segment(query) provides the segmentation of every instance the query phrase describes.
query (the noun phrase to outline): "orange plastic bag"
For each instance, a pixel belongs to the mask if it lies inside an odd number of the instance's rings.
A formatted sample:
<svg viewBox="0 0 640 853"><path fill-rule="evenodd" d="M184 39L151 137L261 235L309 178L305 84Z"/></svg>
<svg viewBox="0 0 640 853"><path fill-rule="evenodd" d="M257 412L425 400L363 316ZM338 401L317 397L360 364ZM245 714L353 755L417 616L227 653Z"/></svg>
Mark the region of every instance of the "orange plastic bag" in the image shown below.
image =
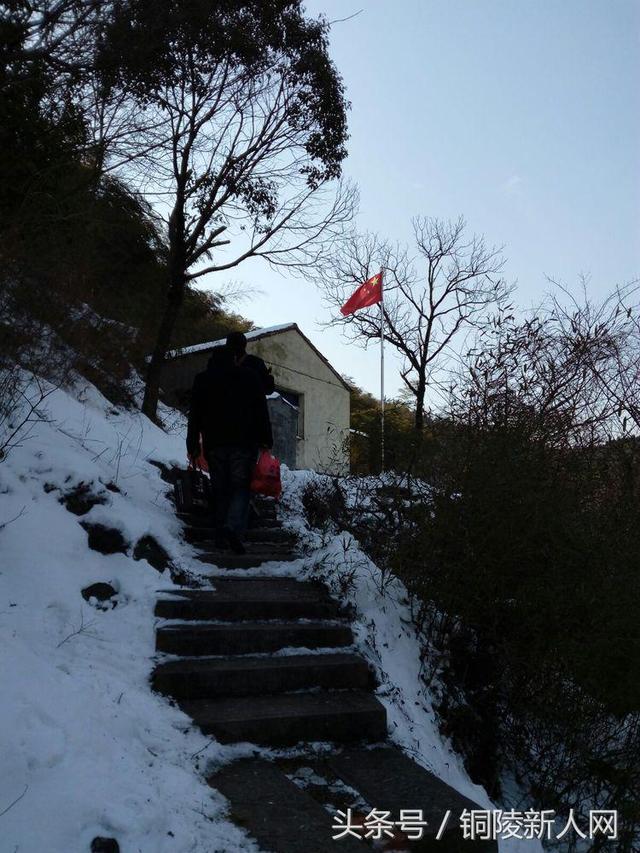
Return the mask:
<svg viewBox="0 0 640 853"><path fill-rule="evenodd" d="M280 461L267 450L262 450L258 458L253 474L250 488L252 492L270 497L279 498L282 492L282 488L280 468Z"/></svg>

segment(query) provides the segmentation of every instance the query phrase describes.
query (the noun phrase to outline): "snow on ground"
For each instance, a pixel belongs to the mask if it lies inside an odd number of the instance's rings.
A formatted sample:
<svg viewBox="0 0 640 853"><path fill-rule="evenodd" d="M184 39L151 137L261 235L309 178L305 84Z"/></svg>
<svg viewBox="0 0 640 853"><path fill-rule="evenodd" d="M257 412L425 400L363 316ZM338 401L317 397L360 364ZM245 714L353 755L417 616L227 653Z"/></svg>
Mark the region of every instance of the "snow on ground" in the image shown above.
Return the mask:
<svg viewBox="0 0 640 853"><path fill-rule="evenodd" d="M189 549L178 540L179 523L166 496L169 487L147 458L179 464L184 461L184 432L168 435L138 414L114 409L91 385L73 395L57 389L46 400L49 421L35 424L29 436L0 463L0 526L0 592L0 850L4 853L86 853L94 836L117 837L124 853L257 850L256 846L224 818L224 801L198 771L204 755L222 760L233 752L216 745L190 725L190 718L151 691L148 684L155 644L154 606L157 589L174 587L166 572L161 576L147 563L123 554L104 556L87 548L87 535L79 521L98 521L120 529L131 544L148 532L168 550L177 566L189 567ZM60 504L59 497L83 480L108 501L79 519ZM118 605L110 611L97 610L81 598L82 587L104 580L118 589Z"/></svg>
<svg viewBox="0 0 640 853"><path fill-rule="evenodd" d="M70 393L56 389L46 400L47 415L0 465L0 677L3 689L0 719L0 850L15 853L85 853L94 835L117 837L123 852L168 853L257 850L256 845L226 819L223 798L206 784L205 771L256 749L248 745L222 746L193 728L187 716L148 688L155 644L154 606L158 589L173 589L171 579L129 553L104 556L89 549L81 521L99 522L118 529L131 545L148 533L161 543L179 569L193 569L192 549L179 539L180 526L167 495L169 488L150 459L169 465L184 463L184 424L175 412L164 412L174 427L167 434L139 414L114 408L86 382ZM492 806L483 789L470 783L459 758L440 735L429 697L420 681L419 643L411 626L404 587L396 581L380 592L380 573L347 533L323 538L303 521L301 489L316 474L283 470L285 522L300 533L306 556L292 563L268 564L245 574L282 574L323 578L340 598L348 598L355 608L354 630L357 646L375 668L381 684L377 694L387 709L392 739L429 770L485 808ZM81 518L69 512L58 499L83 481L106 501ZM113 610L99 610L84 601L79 591L97 581L110 582L118 591L118 604ZM501 841L501 853L515 853L525 842ZM539 842L527 842L527 853L540 850ZM200 568L214 578L225 570ZM342 581L350 574L353 583L345 593ZM300 653L308 650L290 649L280 653Z"/></svg>

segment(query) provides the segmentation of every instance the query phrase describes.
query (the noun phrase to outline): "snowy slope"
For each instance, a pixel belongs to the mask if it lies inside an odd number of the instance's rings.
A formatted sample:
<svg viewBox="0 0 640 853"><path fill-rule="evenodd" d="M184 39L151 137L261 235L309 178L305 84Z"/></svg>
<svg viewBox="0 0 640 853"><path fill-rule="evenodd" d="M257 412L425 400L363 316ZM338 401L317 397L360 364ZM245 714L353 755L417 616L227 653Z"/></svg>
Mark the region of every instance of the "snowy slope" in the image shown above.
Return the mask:
<svg viewBox="0 0 640 853"><path fill-rule="evenodd" d="M115 409L91 386L81 382L72 394L57 389L46 400L47 415L0 465L0 726L0 853L86 853L94 836L116 836L124 853L170 853L256 850L256 845L226 819L223 798L205 783L205 769L251 751L248 745L222 747L193 728L188 717L148 689L155 644L154 607L157 589L173 587L167 570L162 576L146 562L132 559L133 544L143 535L152 535L169 553L177 569L193 569L192 551L179 537L180 526L167 495L169 488L150 459L169 465L184 463L184 424L175 412L164 412L174 429L167 434L137 413ZM361 651L375 667L381 684L378 695L387 708L392 738L426 768L483 806L491 807L485 792L470 782L459 759L438 733L434 712L420 680L419 646L410 621L403 588L397 581L380 594L380 573L348 534L338 534L325 540L307 527L302 518L301 490L314 473L284 471L284 522L300 532L307 556L298 561L251 570L245 574L288 574L323 578L341 598L347 596L355 608L354 631ZM97 522L119 529L129 545L127 554L102 555L88 548L83 521ZM59 499L83 481L104 501L80 518L66 509ZM117 607L101 611L83 600L80 589L102 580L118 589ZM540 850L539 843L501 842L501 853ZM347 593L341 585L346 573L354 579ZM211 576L225 571L207 568Z"/></svg>
<svg viewBox="0 0 640 853"><path fill-rule="evenodd" d="M149 532L168 550L177 565L188 565L188 549L177 541L178 522L165 495L169 488L146 458L179 463L184 460L184 433L166 434L137 413L118 412L90 386L73 395L57 390L47 400L49 422L40 422L0 466L0 525L16 518L0 530L0 814L0 850L4 853L86 853L94 836L117 836L122 850L149 853L257 849L223 817L224 802L197 771L203 756L212 757L218 747L190 726L189 718L150 691L148 683L155 643L153 608L158 587L172 587L166 571L162 577L147 563L123 554L104 556L87 548L87 535L79 521L100 521L120 529L131 543ZM90 482L107 502L80 519L59 503L60 494L82 481ZM117 608L106 611L97 610L81 598L80 590L95 581L108 581L120 592ZM115 483L121 494L104 488Z"/></svg>

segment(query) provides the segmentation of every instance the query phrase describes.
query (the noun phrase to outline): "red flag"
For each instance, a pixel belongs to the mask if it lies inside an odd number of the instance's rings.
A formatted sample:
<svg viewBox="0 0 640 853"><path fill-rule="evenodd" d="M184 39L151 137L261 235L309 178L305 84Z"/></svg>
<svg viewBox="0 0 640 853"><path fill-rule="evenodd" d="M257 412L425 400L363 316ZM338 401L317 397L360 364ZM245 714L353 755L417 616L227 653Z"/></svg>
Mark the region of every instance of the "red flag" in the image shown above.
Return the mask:
<svg viewBox="0 0 640 853"><path fill-rule="evenodd" d="M341 313L345 316L350 314L361 308L367 307L382 302L382 271L370 278L361 285L356 290L341 308Z"/></svg>

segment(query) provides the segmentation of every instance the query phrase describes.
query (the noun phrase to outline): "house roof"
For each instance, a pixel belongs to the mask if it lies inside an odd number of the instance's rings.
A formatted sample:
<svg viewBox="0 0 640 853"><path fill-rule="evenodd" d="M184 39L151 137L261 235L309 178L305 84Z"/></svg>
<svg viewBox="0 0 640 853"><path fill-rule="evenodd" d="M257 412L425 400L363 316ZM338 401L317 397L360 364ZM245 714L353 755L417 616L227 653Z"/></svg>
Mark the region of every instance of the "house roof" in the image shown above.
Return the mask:
<svg viewBox="0 0 640 853"><path fill-rule="evenodd" d="M173 350L167 353L167 358L174 358L195 353L211 350L216 347L224 345L226 338L223 338ZM247 340L255 340L259 338L265 337L285 331L298 328L295 323L288 323L269 327L261 328L250 331L244 333Z"/></svg>
<svg viewBox="0 0 640 853"><path fill-rule="evenodd" d="M336 377L344 388L351 391L350 387L327 359L300 329L296 323L288 323L253 330L244 333L248 341L258 340L288 331L296 331ZM168 352L166 358L179 358L191 354L209 351L225 344L225 338L173 350Z"/></svg>

